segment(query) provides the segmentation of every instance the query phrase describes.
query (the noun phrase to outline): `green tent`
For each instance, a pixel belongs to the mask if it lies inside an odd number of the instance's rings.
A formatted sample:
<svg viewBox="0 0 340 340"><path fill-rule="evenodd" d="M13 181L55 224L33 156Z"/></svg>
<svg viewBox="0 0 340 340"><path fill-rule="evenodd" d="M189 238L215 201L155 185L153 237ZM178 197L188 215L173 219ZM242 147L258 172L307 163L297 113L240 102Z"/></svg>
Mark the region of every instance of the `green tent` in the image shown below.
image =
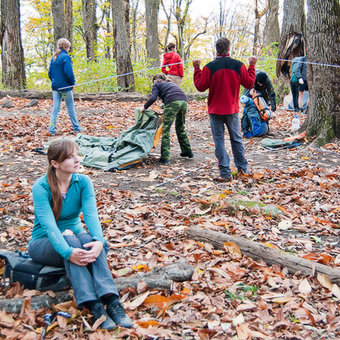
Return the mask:
<svg viewBox="0 0 340 340"><path fill-rule="evenodd" d="M97 137L80 134L73 140L79 145L79 153L83 156L82 165L97 168L110 171L126 169L134 165L139 162L149 154L157 145L161 137L162 131L162 116L151 110L145 110L145 112L135 109L135 125L122 133L118 138L114 137Z"/></svg>

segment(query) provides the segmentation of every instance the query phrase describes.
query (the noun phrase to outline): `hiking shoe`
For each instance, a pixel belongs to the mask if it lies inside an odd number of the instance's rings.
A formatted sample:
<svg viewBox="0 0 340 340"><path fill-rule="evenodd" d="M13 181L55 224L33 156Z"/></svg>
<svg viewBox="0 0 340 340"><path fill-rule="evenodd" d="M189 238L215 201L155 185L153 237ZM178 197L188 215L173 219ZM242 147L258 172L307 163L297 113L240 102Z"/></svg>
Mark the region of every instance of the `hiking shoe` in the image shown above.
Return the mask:
<svg viewBox="0 0 340 340"><path fill-rule="evenodd" d="M159 160L159 164L165 165L169 165L170 164L169 160L161 158Z"/></svg>
<svg viewBox="0 0 340 340"><path fill-rule="evenodd" d="M117 298L112 301L112 302L108 303L106 311L109 316L116 324L126 328L131 328L132 326L132 321L126 314L124 309L122 305L117 296Z"/></svg>
<svg viewBox="0 0 340 340"><path fill-rule="evenodd" d="M106 312L103 304L99 301L91 301L85 305L90 311L93 317L93 322L97 321L100 318L104 315L106 316L106 319L100 326L101 329L114 329L116 326L116 324L110 317Z"/></svg>
<svg viewBox="0 0 340 340"><path fill-rule="evenodd" d="M233 179L230 177L219 177L212 179L216 182L221 182L221 183L225 182L229 182Z"/></svg>
<svg viewBox="0 0 340 340"><path fill-rule="evenodd" d="M183 157L193 158L194 156L193 152L191 151L187 152L184 152L180 153L180 156Z"/></svg>

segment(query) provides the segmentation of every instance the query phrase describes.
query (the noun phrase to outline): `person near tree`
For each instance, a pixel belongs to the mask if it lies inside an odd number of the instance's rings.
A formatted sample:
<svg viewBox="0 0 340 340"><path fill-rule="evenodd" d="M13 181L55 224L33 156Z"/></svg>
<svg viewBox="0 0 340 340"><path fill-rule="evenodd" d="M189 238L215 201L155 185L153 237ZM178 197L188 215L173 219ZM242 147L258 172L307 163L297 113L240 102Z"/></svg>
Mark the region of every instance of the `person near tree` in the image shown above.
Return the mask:
<svg viewBox="0 0 340 340"><path fill-rule="evenodd" d="M28 253L34 261L46 265L64 267L73 289L76 302L79 308L85 307L89 309L95 322L104 315L106 319L101 324L101 329L112 329L119 325L128 328L132 326L131 320L126 314L119 300L119 295L107 262L106 250L107 244L103 237L102 231L98 215L93 185L89 177L79 173L80 161L78 157L78 147L76 143L66 138L52 141L48 148L47 155L49 164L47 173L35 182L32 189L35 219L31 238L28 244ZM82 225L81 212L88 231L87 233Z"/></svg>
<svg viewBox="0 0 340 340"><path fill-rule="evenodd" d="M76 133L82 131L82 130L78 122L75 110L73 96L72 87L75 83L75 79L71 59L68 53L72 44L65 38L60 38L57 43L57 48L49 66L48 76L52 83L52 89L53 105L50 117L49 134L53 135L57 133L56 125L62 99L64 99L75 134Z"/></svg>
<svg viewBox="0 0 340 340"><path fill-rule="evenodd" d="M292 92L294 111L299 113L299 111L303 112L303 103L304 91L308 91L307 74L307 55L293 58L292 63L291 91Z"/></svg>
<svg viewBox="0 0 340 340"><path fill-rule="evenodd" d="M256 78L253 89L255 90L257 94L261 93L261 95L264 99L269 107L270 107L272 112L276 112L276 94L273 87L272 83L269 77L264 71L258 70L256 72ZM251 97L253 93L252 90L245 89L243 93L245 95L247 95Z"/></svg>
<svg viewBox="0 0 340 340"><path fill-rule="evenodd" d="M180 56L176 51L176 45L173 43L169 43L164 51L166 52L163 56L163 60L162 67L161 69L163 74L167 75L167 79L172 82L179 86L181 85L182 80L184 72L183 71L183 64Z"/></svg>
<svg viewBox="0 0 340 340"><path fill-rule="evenodd" d="M256 57L250 57L248 70L243 63L230 57L230 41L226 38L222 37L217 40L216 45L216 50L217 54L216 59L210 62L201 69L200 66L200 60L193 60L194 72L194 84L198 91L202 92L209 89L208 100L208 111L210 119L210 123L215 146L215 154L218 160L218 164L220 176L217 180L222 181L229 181L231 178L230 159L225 148L225 125L229 133L234 160L238 172L247 173L247 161L245 157L245 151L242 138L238 113L239 111L239 97L240 85L250 90L254 85L256 75L255 73Z"/></svg>
<svg viewBox="0 0 340 340"><path fill-rule="evenodd" d="M163 126L161 148L161 156L158 163L168 165L170 162L170 130L173 123L175 120L175 126L177 138L179 142L181 150L180 156L185 157L192 158L194 157L185 127L185 122L187 110L187 98L185 94L178 86L171 82L169 82L164 74L156 74L153 78L153 82L152 93L142 110L146 110L148 108L156 101L158 97L162 100L164 105L163 118Z"/></svg>

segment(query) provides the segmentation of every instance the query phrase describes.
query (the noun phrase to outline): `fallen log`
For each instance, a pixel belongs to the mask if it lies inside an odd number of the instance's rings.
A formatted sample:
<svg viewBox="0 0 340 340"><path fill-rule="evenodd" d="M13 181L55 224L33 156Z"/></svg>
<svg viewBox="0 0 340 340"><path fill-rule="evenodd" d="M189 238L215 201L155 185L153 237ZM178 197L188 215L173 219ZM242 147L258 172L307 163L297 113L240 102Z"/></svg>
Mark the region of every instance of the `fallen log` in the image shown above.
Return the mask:
<svg viewBox="0 0 340 340"><path fill-rule="evenodd" d="M137 288L138 283L142 282L148 286L148 289L157 289L170 291L172 290L173 282L180 282L190 280L194 271L193 267L189 265L183 260L182 260L175 263L158 268L156 268L149 272L145 273L140 273L127 277L116 278L115 281L117 288L119 292L129 287L133 287ZM68 291L55 292L55 297L45 294L33 296L31 298L31 307L34 311L43 307L49 308L53 305L72 299L72 294ZM22 307L25 298L15 298L11 299L0 299L0 310L5 309L7 313L19 313Z"/></svg>
<svg viewBox="0 0 340 340"><path fill-rule="evenodd" d="M335 268L292 255L286 253L277 249L271 248L260 243L252 241L236 236L231 236L227 234L204 229L200 227L190 227L186 232L187 237L197 241L211 243L216 249L224 249L224 242L233 242L237 244L243 254L256 260L261 259L267 264L270 265L276 264L287 268L289 273L295 273L299 272L302 274L309 276L314 276L318 272L327 275L333 283L340 285L340 270Z"/></svg>

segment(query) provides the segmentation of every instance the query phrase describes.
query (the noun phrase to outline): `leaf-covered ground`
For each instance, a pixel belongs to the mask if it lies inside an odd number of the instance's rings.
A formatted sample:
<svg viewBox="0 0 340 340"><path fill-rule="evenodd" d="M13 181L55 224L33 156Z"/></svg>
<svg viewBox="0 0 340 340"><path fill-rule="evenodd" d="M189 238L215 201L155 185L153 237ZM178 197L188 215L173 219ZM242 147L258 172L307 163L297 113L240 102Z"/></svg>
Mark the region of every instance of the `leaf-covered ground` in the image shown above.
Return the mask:
<svg viewBox="0 0 340 340"><path fill-rule="evenodd" d="M224 250L216 250L210 245L185 238L185 231L188 227L197 226L246 238L286 252L334 267L340 267L339 220L340 205L339 200L339 142L335 141L321 149L308 142L294 149L271 151L261 148L261 138L244 140L251 174L233 179L229 184L213 181L218 174L206 106L203 102L189 102L187 128L195 156L192 160L180 158L178 145L174 132L172 138L171 163L169 167L158 165L159 148L139 165L129 170L112 173L86 168L82 169L94 182L103 229L111 247L109 258L114 276L127 276L184 259L195 268L192 280L181 283L175 283L171 292L148 290L144 287L122 291L121 298L127 312L135 323L132 330L118 328L112 332L90 331L87 324L93 325L85 312L77 311L71 303L58 307L69 312L74 316L68 324L61 317L47 336L50 339L107 339L116 338L135 339L335 339L340 337L339 288L324 277L310 277L288 274L284 268L277 266L268 267L265 263L240 255L234 245L227 245ZM37 108L27 108L28 100L14 99L15 108L0 111L0 200L0 248L24 249L30 236L33 220L31 188L35 180L46 171L46 157L31 151L53 138L46 135L52 101L40 101ZM134 122L134 108L141 103L91 102L76 102L78 117L85 134L101 136L117 136ZM43 314L53 311L44 309L32 311L28 302L19 314L0 312L0 339L40 339L39 328L43 326ZM288 137L293 113L280 109L270 124L272 138ZM64 108L58 120L59 136L72 136L71 124ZM14 287L0 292L0 298L28 297L38 293ZM230 152L230 142L225 143Z"/></svg>

